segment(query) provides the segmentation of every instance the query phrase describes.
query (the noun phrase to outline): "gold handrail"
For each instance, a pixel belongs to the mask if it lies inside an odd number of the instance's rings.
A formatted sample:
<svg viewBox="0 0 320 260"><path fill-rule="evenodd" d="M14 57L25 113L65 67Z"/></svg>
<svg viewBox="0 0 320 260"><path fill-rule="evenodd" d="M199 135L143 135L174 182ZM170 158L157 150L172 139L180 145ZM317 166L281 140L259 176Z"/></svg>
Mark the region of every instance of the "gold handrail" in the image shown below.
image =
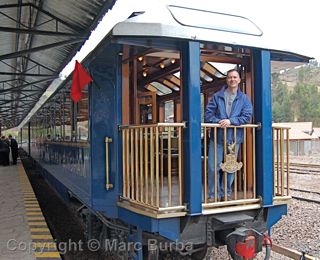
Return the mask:
<svg viewBox="0 0 320 260"><path fill-rule="evenodd" d="M120 125L119 127L120 131L121 129L125 129L130 128L130 129L135 128L144 128L161 127L186 127L186 123L184 122L182 123L166 123L148 124L141 124L124 125Z"/></svg>
<svg viewBox="0 0 320 260"><path fill-rule="evenodd" d="M278 201L279 196L287 199L290 198L290 183L289 179L290 175L290 160L289 155L290 151L289 132L290 126L277 125L276 123L272 125L273 131L273 175L274 183L273 187L274 191L273 190L274 201Z"/></svg>
<svg viewBox="0 0 320 260"><path fill-rule="evenodd" d="M183 166L182 128L185 127L185 123L157 123L159 124L141 125L131 125L119 126L119 130L122 132L123 162L123 190L122 199L119 205L125 206L124 201L129 202L131 207L139 206L140 204L155 210L158 215L162 210L159 209L174 208L176 207L185 209L183 202L183 179L182 164Z"/></svg>
<svg viewBox="0 0 320 260"><path fill-rule="evenodd" d="M257 124L245 124L241 125L237 125L239 126L231 125L225 128L239 128L237 129L242 128L256 128L261 127ZM201 123L201 126L204 127L220 127L220 124L214 123Z"/></svg>
<svg viewBox="0 0 320 260"><path fill-rule="evenodd" d="M108 190L113 188L113 184L110 183L109 176L109 142L110 144L112 142L112 138L106 137L105 138L106 155L106 189Z"/></svg>
<svg viewBox="0 0 320 260"><path fill-rule="evenodd" d="M204 136L203 145L204 150L203 152L204 158L203 167L204 165L203 173L204 171L203 203L210 205L219 204L223 203L219 201L218 194L217 184L219 180L219 176L217 170L217 147L218 143L216 131L221 128L224 139L222 161L224 165L232 166L237 165L242 168L235 170L233 185L233 197L229 198L227 196L228 173L225 170L221 177L224 181L223 182L224 193L222 196L224 197L224 201L234 201L230 203L240 202L241 203L248 199L256 199L256 178L255 146L255 131L261 126L258 124L246 124L237 126L233 125L223 128L220 127L220 124L212 123L202 123L201 126L203 130L203 138ZM237 143L237 133L241 128L244 131L243 136L244 139L242 145L242 162L237 161L241 158L238 158L237 154L233 155L228 153L229 147L227 144L227 129L230 129L233 133L234 139L234 143ZM212 158L213 164L213 175L209 178L214 178L209 180L208 168L208 155L207 148L208 150L207 131L210 130L214 137L213 142L214 157ZM247 155L248 151L251 151L252 155L252 161ZM212 196L212 188L214 192L213 198L208 199L208 195ZM209 187L209 181L212 185L214 187ZM236 146L232 149L235 149L233 153L237 150ZM250 186L246 184L249 182Z"/></svg>

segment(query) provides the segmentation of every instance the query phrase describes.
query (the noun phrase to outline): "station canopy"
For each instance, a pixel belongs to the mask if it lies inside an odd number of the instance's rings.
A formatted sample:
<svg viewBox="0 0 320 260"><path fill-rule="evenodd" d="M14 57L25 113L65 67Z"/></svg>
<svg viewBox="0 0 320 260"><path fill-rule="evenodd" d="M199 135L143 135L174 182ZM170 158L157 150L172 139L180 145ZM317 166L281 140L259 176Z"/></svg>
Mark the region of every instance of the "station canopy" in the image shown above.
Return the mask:
<svg viewBox="0 0 320 260"><path fill-rule="evenodd" d="M88 38L91 32L97 25L104 15L114 4L116 0L94 0L90 1L86 0L52 0L48 1L42 0L7 0L1 1L0 8L0 111L0 127L7 129L18 126L27 115L37 102L53 80L59 77L59 72L66 66Z"/></svg>

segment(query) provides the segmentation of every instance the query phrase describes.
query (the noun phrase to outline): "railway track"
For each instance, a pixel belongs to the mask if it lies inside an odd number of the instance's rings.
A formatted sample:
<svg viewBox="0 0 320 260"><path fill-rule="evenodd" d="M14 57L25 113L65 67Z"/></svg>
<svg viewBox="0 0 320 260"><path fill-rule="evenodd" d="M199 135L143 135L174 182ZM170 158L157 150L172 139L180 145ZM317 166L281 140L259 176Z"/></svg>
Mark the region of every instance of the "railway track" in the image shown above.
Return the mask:
<svg viewBox="0 0 320 260"><path fill-rule="evenodd" d="M297 163L290 163L290 171L291 173L304 174L320 174L320 164L315 164Z"/></svg>
<svg viewBox="0 0 320 260"><path fill-rule="evenodd" d="M300 252L300 251L288 248L282 246L277 244L273 244L272 247L272 251L284 256L288 257L292 259L299 260L316 260L316 258L312 256L305 254L304 252Z"/></svg>
<svg viewBox="0 0 320 260"><path fill-rule="evenodd" d="M303 192L307 193L311 193L320 195L320 192L307 190L299 189L290 187L290 190L293 191Z"/></svg>
<svg viewBox="0 0 320 260"><path fill-rule="evenodd" d="M320 192L307 190L300 189L294 188L290 188L292 194L291 195L292 198L297 200L309 202L313 203L320 204Z"/></svg>
<svg viewBox="0 0 320 260"><path fill-rule="evenodd" d="M313 203L320 204L320 201L319 200L311 199L303 197L297 196L292 196L292 198L297 200L309 202Z"/></svg>

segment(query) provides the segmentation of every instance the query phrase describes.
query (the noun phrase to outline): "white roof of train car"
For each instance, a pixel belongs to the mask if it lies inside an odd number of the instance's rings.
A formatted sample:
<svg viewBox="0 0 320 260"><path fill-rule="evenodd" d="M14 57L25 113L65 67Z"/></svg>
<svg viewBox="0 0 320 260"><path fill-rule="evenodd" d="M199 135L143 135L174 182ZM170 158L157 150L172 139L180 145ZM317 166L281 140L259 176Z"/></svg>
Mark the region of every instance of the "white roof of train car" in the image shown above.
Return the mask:
<svg viewBox="0 0 320 260"><path fill-rule="evenodd" d="M130 18L115 25L112 31L112 36L129 36L152 37L162 37L186 39L210 42L215 42L239 46L246 46L276 51L284 52L293 56L298 56L303 59L308 60L312 58L306 56L297 54L283 48L276 48L269 43L258 26L248 19L244 17L227 14L217 13L209 11L173 6L170 5L166 6L157 6L156 10L151 9L145 12L138 12L137 15Z"/></svg>

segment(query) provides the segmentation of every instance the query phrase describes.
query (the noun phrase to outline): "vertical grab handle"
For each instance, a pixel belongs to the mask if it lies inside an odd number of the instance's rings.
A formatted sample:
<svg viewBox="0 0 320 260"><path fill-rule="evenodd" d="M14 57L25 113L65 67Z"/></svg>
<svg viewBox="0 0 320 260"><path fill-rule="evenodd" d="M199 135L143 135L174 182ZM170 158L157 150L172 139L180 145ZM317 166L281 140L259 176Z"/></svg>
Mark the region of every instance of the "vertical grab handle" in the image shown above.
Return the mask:
<svg viewBox="0 0 320 260"><path fill-rule="evenodd" d="M109 142L110 144L112 142L112 138L106 137L105 138L106 155L106 190L108 190L112 188L113 188L113 184L110 183L109 176Z"/></svg>

